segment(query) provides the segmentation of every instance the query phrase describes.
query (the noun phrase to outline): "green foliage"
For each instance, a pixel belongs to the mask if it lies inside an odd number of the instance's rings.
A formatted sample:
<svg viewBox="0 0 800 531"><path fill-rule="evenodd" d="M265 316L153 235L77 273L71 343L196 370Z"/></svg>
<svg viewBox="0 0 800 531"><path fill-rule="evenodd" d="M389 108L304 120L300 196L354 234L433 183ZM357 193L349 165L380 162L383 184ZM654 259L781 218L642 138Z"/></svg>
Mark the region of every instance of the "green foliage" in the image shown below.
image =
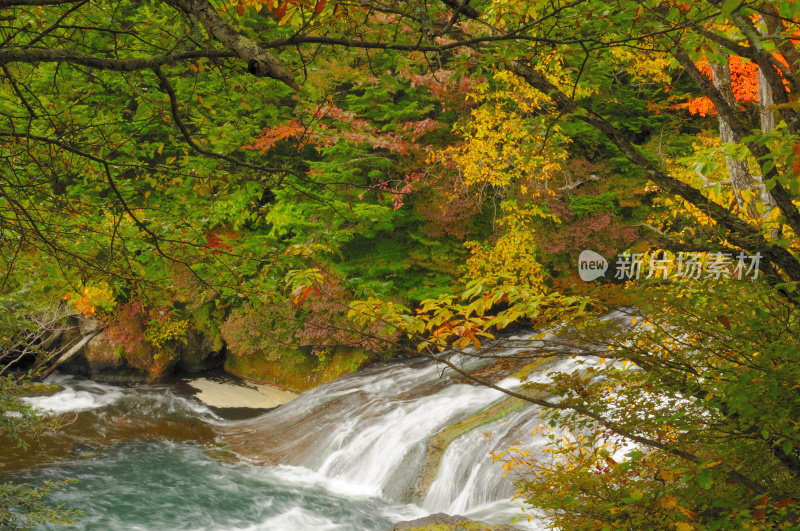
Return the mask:
<svg viewBox="0 0 800 531"><path fill-rule="evenodd" d="M22 397L31 394L53 392L42 384L32 384L29 379L23 376L4 374L0 376L0 442L5 445L14 445L27 450L30 440L43 431L57 429L56 421L43 418L29 405L22 401ZM39 486L16 483L7 480L0 484L0 529L26 529L38 524L48 524L67 525L73 523L80 512L75 510L55 507L47 503L46 496L50 490L63 486L66 482L51 483L47 482ZM0 361L4 370L9 368L10 360L7 352L0 348Z"/></svg>
<svg viewBox="0 0 800 531"><path fill-rule="evenodd" d="M27 328L28 308L69 295L75 309L119 324L120 342L161 347L180 340L187 329L200 330L231 354L227 366L249 376L290 374L298 389L353 369L405 338L431 357L449 348L477 350L509 326L561 326L577 352L605 353L606 361L552 376L552 383L532 390L561 400L547 405L552 424L571 427L574 439L552 432L550 450L557 458L520 483L520 496L565 528L672 528L783 525L796 517L798 463L796 350L800 168L795 37L798 2L602 2L471 2L409 2L387 11L341 2L317 2L313 10L248 0L205 11L239 34L227 42L195 13L176 12L175 2L125 2L3 6L0 165L0 342L16 327ZM646 251L654 241L677 251L711 246L731 252L763 253L765 275L751 285L716 283L600 286L577 280L576 253L589 247L609 258L621 250ZM723 65L729 56L765 63L775 97L776 128L758 133L759 106L750 100L723 107L703 70L709 61ZM627 329L591 318L595 309L632 305L650 324ZM36 419L8 394L3 427L17 440ZM690 101L713 95L734 139L720 139L718 117L690 115ZM289 79L274 72L254 78L259 61L242 57L253 50L285 66ZM748 163L753 181L741 189L726 172L733 158ZM612 457L630 439L648 447ZM757 174L777 204L761 200ZM528 464L523 456L509 456L509 465Z"/></svg>
<svg viewBox="0 0 800 531"><path fill-rule="evenodd" d="M618 209L615 203L615 194L611 192L607 192L596 196L589 195L577 196L571 196L570 201L569 208L579 216L582 216L586 214L602 212L606 213L610 212L615 213Z"/></svg>
<svg viewBox="0 0 800 531"><path fill-rule="evenodd" d="M528 456L508 457L508 466L531 466L537 476L518 484L528 503L537 509L556 510L555 524L567 528L594 528L597 521L612 528L631 524L639 528L662 528L680 523L706 528L740 528L760 521L773 526L790 523L796 516L792 500L797 500L798 447L800 431L793 419L800 410L794 387L800 376L792 359L799 320L795 306L760 285L705 284L682 290L683 296L675 297L674 288L667 286L637 290L630 300L647 318L636 326L599 320L580 327L574 341L577 349L601 351L604 358L576 372L550 372L553 384L528 384L528 389L559 396L566 409L548 409L546 415L558 429L542 433L550 441L541 460ZM641 439L636 449L621 456L626 438L634 434ZM764 490L754 493L752 484ZM573 435L563 435L566 427ZM760 503L764 516L758 516Z"/></svg>
<svg viewBox="0 0 800 531"><path fill-rule="evenodd" d="M0 483L0 526L4 529L28 529L35 525L47 524L52 525L69 525L75 522L81 512L73 510L67 510L61 507L52 507L46 502L45 498L52 489L56 489L68 483L68 482L46 482L41 486L34 487L24 484Z"/></svg>

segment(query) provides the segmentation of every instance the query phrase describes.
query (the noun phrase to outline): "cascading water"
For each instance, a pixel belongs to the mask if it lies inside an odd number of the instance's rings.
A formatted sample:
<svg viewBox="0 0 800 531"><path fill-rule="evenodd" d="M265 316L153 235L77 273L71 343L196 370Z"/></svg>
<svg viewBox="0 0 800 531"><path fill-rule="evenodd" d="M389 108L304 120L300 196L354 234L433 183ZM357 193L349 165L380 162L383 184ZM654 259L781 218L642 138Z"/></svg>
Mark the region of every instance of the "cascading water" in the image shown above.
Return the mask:
<svg viewBox="0 0 800 531"><path fill-rule="evenodd" d="M68 435L58 463L21 474L25 480L76 478L78 483L56 492L53 501L85 509L87 516L77 524L87 529L263 529L294 531L306 529L386 529L391 523L439 512L458 514L493 523L507 523L520 513L520 504L509 501L513 494L512 478L503 477L501 464L491 462L490 452L503 450L521 440L532 450L543 441L529 435L541 421L537 407L523 404L499 418L477 424L451 440L439 459L433 479L420 491L430 439L449 427L507 399L505 394L485 387L463 383L458 375L424 360L405 360L377 365L319 387L274 410L245 421L225 421L208 408L166 386L123 388L59 377L65 390L55 396L30 399L36 407L78 412L74 424L83 425L81 435ZM188 431L176 428L189 419L198 424ZM515 525L536 529L542 524L523 520ZM514 389L520 381L509 377L500 384ZM474 371L478 362L464 359L464 368Z"/></svg>

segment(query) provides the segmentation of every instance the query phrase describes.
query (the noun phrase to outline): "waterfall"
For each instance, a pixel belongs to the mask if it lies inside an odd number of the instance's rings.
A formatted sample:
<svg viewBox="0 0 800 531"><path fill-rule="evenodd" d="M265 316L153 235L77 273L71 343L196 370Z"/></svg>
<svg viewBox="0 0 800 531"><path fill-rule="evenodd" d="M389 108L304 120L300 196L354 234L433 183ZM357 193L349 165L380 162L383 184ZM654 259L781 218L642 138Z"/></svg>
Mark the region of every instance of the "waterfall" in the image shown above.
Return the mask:
<svg viewBox="0 0 800 531"><path fill-rule="evenodd" d="M157 419L170 423L168 438L174 442L160 450L147 449L143 455L185 451L181 445L200 440L207 446L217 439L240 456L239 465L199 465L196 452L177 458L165 457L152 466L161 474L170 474L161 461L181 463L182 469L198 468L197 475L217 467L216 482L232 492L253 487L251 483L262 482L258 496L268 498L269 489L299 493L282 505L264 501L247 526L236 528L301 530L308 529L382 529L389 522L440 512L462 515L491 523L507 523L521 514L522 502L512 502L514 476L504 476L501 463L493 463L490 454L519 444L534 454L544 443L543 437L530 435L542 421L539 407L514 400L499 391L465 382L459 374L420 357L377 364L309 391L286 404L257 417L236 421L224 420L212 410L166 386L117 387L57 376L65 390L53 396L29 399L38 408L80 412L85 430L97 430L92 442L125 440L124 427L145 425L143 438L158 439ZM470 371L481 368L481 361L466 357L454 360ZM447 440L437 457L429 456L432 439ZM530 523L523 519L514 525L537 530L544 527L540 518ZM107 457L91 466L129 467ZM510 376L499 385L517 390L522 382ZM565 369L575 362L567 360L550 364L553 369ZM81 481L80 469L88 463L74 462L71 469ZM540 369L531 379L544 381L547 369ZM189 431L176 427L191 421L197 424ZM451 426L462 426L454 436L447 435ZM434 460L435 474L426 468L426 461ZM340 502L312 502L320 496ZM158 524L184 529L179 522ZM354 506L341 511L334 508L342 504ZM499 412L493 416L483 417L494 408ZM431 474L430 481L423 482L424 472ZM58 440L79 441L69 435ZM86 482L103 474L95 471ZM212 510L200 504L195 511ZM120 451L117 459L131 458ZM225 520L217 514L214 521Z"/></svg>
<svg viewBox="0 0 800 531"><path fill-rule="evenodd" d="M225 439L234 450L259 462L292 464L349 487L340 488L363 490L397 503L414 502L427 513L445 512L491 521L507 520L520 513L521 503L510 501L514 494L513 476L504 477L502 465L492 461L490 453L503 451L520 442L534 453L545 443L544 438L530 435L542 421L538 406L523 403L501 418L478 424L452 440L441 457L435 478L422 497L415 498L414 492L422 472L430 439L449 426L474 416L509 398L505 394L489 388L460 381L460 376L429 361L415 360L407 365L394 363L373 367L322 386L263 416L226 426ZM522 383L516 378L507 378L499 385L517 390ZM570 368L575 361L566 360L550 366L557 369ZM480 362L464 359L465 369L474 370ZM541 371L535 378L544 379Z"/></svg>

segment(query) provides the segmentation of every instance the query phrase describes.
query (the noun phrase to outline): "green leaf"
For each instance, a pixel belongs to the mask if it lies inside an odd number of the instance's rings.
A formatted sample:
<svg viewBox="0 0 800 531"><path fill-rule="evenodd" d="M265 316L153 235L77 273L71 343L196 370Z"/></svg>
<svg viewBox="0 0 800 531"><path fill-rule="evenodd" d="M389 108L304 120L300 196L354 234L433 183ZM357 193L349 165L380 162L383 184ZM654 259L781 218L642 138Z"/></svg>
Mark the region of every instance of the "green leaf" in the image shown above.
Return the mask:
<svg viewBox="0 0 800 531"><path fill-rule="evenodd" d="M740 5L740 0L725 0L721 7L721 13L725 18L730 17L731 13Z"/></svg>
<svg viewBox="0 0 800 531"><path fill-rule="evenodd" d="M781 448L786 455L791 455L792 451L794 447L792 442L788 440L786 440L782 443Z"/></svg>
<svg viewBox="0 0 800 531"><path fill-rule="evenodd" d="M706 470L704 470L696 477L697 484L702 488L707 490L711 488L713 484L713 480L710 473Z"/></svg>

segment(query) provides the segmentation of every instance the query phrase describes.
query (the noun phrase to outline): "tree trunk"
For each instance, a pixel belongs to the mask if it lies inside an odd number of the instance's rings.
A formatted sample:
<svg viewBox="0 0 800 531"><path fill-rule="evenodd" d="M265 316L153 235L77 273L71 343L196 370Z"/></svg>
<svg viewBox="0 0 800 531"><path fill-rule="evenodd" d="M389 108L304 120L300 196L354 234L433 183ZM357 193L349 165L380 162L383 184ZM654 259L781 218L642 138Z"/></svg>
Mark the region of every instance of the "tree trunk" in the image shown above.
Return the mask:
<svg viewBox="0 0 800 531"><path fill-rule="evenodd" d="M775 119L773 106L774 102L771 88L761 69L759 69L758 102L759 100L761 130L766 133L772 131L775 127ZM764 206L764 219L768 218L776 207L775 201L764 185L762 175L754 176L761 196L761 201ZM780 227L774 227L769 232L771 239L777 239L780 235Z"/></svg>
<svg viewBox="0 0 800 531"><path fill-rule="evenodd" d="M741 192L757 189L756 182L750 172L746 161L734 159L733 157L726 157L727 166L737 203L741 212L746 213L751 217L756 219L760 216L754 202L747 200L747 195ZM728 64L714 63L710 64L714 84L729 105L735 105L731 84L731 76ZM723 143L735 143L736 139L733 130L725 118L720 113L719 120L720 137Z"/></svg>

